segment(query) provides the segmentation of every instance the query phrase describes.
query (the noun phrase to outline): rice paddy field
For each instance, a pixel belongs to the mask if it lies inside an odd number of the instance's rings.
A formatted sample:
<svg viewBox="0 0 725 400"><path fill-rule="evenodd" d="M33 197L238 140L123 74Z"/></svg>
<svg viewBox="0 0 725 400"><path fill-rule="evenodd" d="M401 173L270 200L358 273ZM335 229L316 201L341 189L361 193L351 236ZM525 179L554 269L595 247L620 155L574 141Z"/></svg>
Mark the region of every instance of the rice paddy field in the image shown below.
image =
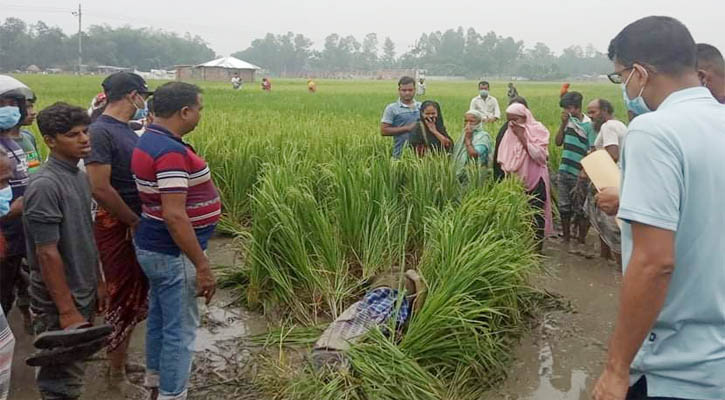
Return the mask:
<svg viewBox="0 0 725 400"><path fill-rule="evenodd" d="M280 327L269 335L266 344L295 343L303 349L310 345L325 326L365 293L373 277L384 272L418 269L430 288L423 308L400 330L375 330L349 352L347 369L315 371L303 361L293 367L278 357L262 383L275 399L475 399L506 372L513 341L524 328L537 294L527 283L539 272L540 258L535 254L528 201L515 179L494 184L485 171L470 167L462 184L447 157L417 158L407 153L400 162L390 160L391 139L379 136L379 121L385 105L397 99L397 85L391 81L319 81L317 94L309 94L302 80L273 80L273 93L263 93L257 84L247 84L242 91L233 91L227 83L203 83L205 108L200 126L186 138L209 163L224 203L223 232L236 237L245 263L219 271L225 284L236 288L247 306L277 320ZM38 94L38 110L58 100L86 107L100 88L101 77L18 76ZM431 82L423 99L439 100L450 136L458 141L463 125L463 115L477 90L476 82ZM535 117L549 127L553 138L560 122L559 83L517 83L518 92L527 99ZM574 83L571 89L584 93L585 103L600 96L614 102L619 118L624 119L620 88L607 83ZM491 91L505 109L505 83L493 82ZM561 151L551 146L550 168L557 170ZM486 129L495 136L500 123Z"/></svg>

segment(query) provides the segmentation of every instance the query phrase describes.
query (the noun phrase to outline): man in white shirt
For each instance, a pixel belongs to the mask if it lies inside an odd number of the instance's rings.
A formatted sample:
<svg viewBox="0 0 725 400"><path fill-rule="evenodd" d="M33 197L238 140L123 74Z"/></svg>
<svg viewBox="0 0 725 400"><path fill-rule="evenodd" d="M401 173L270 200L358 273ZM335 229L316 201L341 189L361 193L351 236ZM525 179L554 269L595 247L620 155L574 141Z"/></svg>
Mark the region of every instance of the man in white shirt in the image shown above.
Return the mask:
<svg viewBox="0 0 725 400"><path fill-rule="evenodd" d="M597 149L605 149L610 155L615 162L619 161L620 156L627 130L627 126L621 121L614 119L614 109L611 103L604 99L595 99L588 104L587 109L587 114L592 121L594 129L598 134L595 140L594 147Z"/></svg>
<svg viewBox="0 0 725 400"><path fill-rule="evenodd" d="M420 78L419 81L418 85L416 87L416 96L424 96L426 92L426 87L424 78Z"/></svg>
<svg viewBox="0 0 725 400"><path fill-rule="evenodd" d="M239 73L235 73L231 80L232 85L235 90L237 90L241 89L243 82L240 76L239 77Z"/></svg>
<svg viewBox="0 0 725 400"><path fill-rule="evenodd" d="M470 106L470 109L480 111L484 117L484 122L488 123L497 121L501 116L501 114L498 102L496 98L490 95L489 91L490 87L489 82L485 81L481 81L479 84L479 95L472 99Z"/></svg>
<svg viewBox="0 0 725 400"><path fill-rule="evenodd" d="M587 105L587 114L592 121L594 130L598 133L593 146L597 149L605 149L615 162L619 162L621 152L623 147L627 126L619 120L614 119L614 108L610 102L604 99L595 99ZM599 234L600 238L600 256L605 259L614 259L621 267L621 235L615 217L607 215L604 211L596 206L595 191L589 191L585 207L590 223Z"/></svg>

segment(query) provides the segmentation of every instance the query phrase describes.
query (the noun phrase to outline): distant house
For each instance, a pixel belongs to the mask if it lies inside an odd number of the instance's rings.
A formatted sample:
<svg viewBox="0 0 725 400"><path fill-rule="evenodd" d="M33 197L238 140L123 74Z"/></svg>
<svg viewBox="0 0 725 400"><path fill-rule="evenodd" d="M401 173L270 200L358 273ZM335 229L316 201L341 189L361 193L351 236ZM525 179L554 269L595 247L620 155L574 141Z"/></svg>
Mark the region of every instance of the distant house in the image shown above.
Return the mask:
<svg viewBox="0 0 725 400"><path fill-rule="evenodd" d="M110 75L114 73L121 72L130 72L134 71L130 68L105 65L98 65L100 66L91 67L91 70L95 73L101 75Z"/></svg>
<svg viewBox="0 0 725 400"><path fill-rule="evenodd" d="M176 79L183 81L191 80L212 81L229 81L235 73L238 73L244 82L255 82L255 73L262 68L233 57L223 57L206 63L198 65L180 65L175 67L176 71Z"/></svg>
<svg viewBox="0 0 725 400"><path fill-rule="evenodd" d="M27 67L26 70L27 73L31 73L36 74L41 72L41 69L37 66L33 64Z"/></svg>

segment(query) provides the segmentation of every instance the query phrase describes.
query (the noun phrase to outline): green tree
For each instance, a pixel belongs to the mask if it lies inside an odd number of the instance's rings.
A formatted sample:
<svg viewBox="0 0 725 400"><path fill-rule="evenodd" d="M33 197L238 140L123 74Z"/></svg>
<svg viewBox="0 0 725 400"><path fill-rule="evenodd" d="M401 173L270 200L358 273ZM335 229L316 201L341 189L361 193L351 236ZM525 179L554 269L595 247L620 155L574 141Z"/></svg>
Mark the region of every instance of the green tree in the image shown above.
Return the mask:
<svg viewBox="0 0 725 400"><path fill-rule="evenodd" d="M396 56L395 44L390 37L386 37L384 42L383 49L382 64L387 68L393 68L396 63L395 55Z"/></svg>

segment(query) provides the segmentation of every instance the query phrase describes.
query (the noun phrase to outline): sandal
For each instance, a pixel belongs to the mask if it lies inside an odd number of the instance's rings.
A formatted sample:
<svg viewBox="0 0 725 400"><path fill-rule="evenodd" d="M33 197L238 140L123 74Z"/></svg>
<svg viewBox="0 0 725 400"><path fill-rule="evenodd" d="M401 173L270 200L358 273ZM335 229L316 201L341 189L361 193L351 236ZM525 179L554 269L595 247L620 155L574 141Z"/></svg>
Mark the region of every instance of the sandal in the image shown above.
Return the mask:
<svg viewBox="0 0 725 400"><path fill-rule="evenodd" d="M105 324L94 326L87 322L75 324L63 330L57 330L45 332L39 335L34 342L34 347L40 349L50 349L58 347L62 347L67 348L80 345L87 343L96 341L98 339L105 339L112 331L112 326Z"/></svg>
<svg viewBox="0 0 725 400"><path fill-rule="evenodd" d="M107 346L107 337L103 336L92 341L75 346L65 347L61 347L45 350L41 350L36 352L26 359L26 364L32 367L51 366L64 365L84 361Z"/></svg>

